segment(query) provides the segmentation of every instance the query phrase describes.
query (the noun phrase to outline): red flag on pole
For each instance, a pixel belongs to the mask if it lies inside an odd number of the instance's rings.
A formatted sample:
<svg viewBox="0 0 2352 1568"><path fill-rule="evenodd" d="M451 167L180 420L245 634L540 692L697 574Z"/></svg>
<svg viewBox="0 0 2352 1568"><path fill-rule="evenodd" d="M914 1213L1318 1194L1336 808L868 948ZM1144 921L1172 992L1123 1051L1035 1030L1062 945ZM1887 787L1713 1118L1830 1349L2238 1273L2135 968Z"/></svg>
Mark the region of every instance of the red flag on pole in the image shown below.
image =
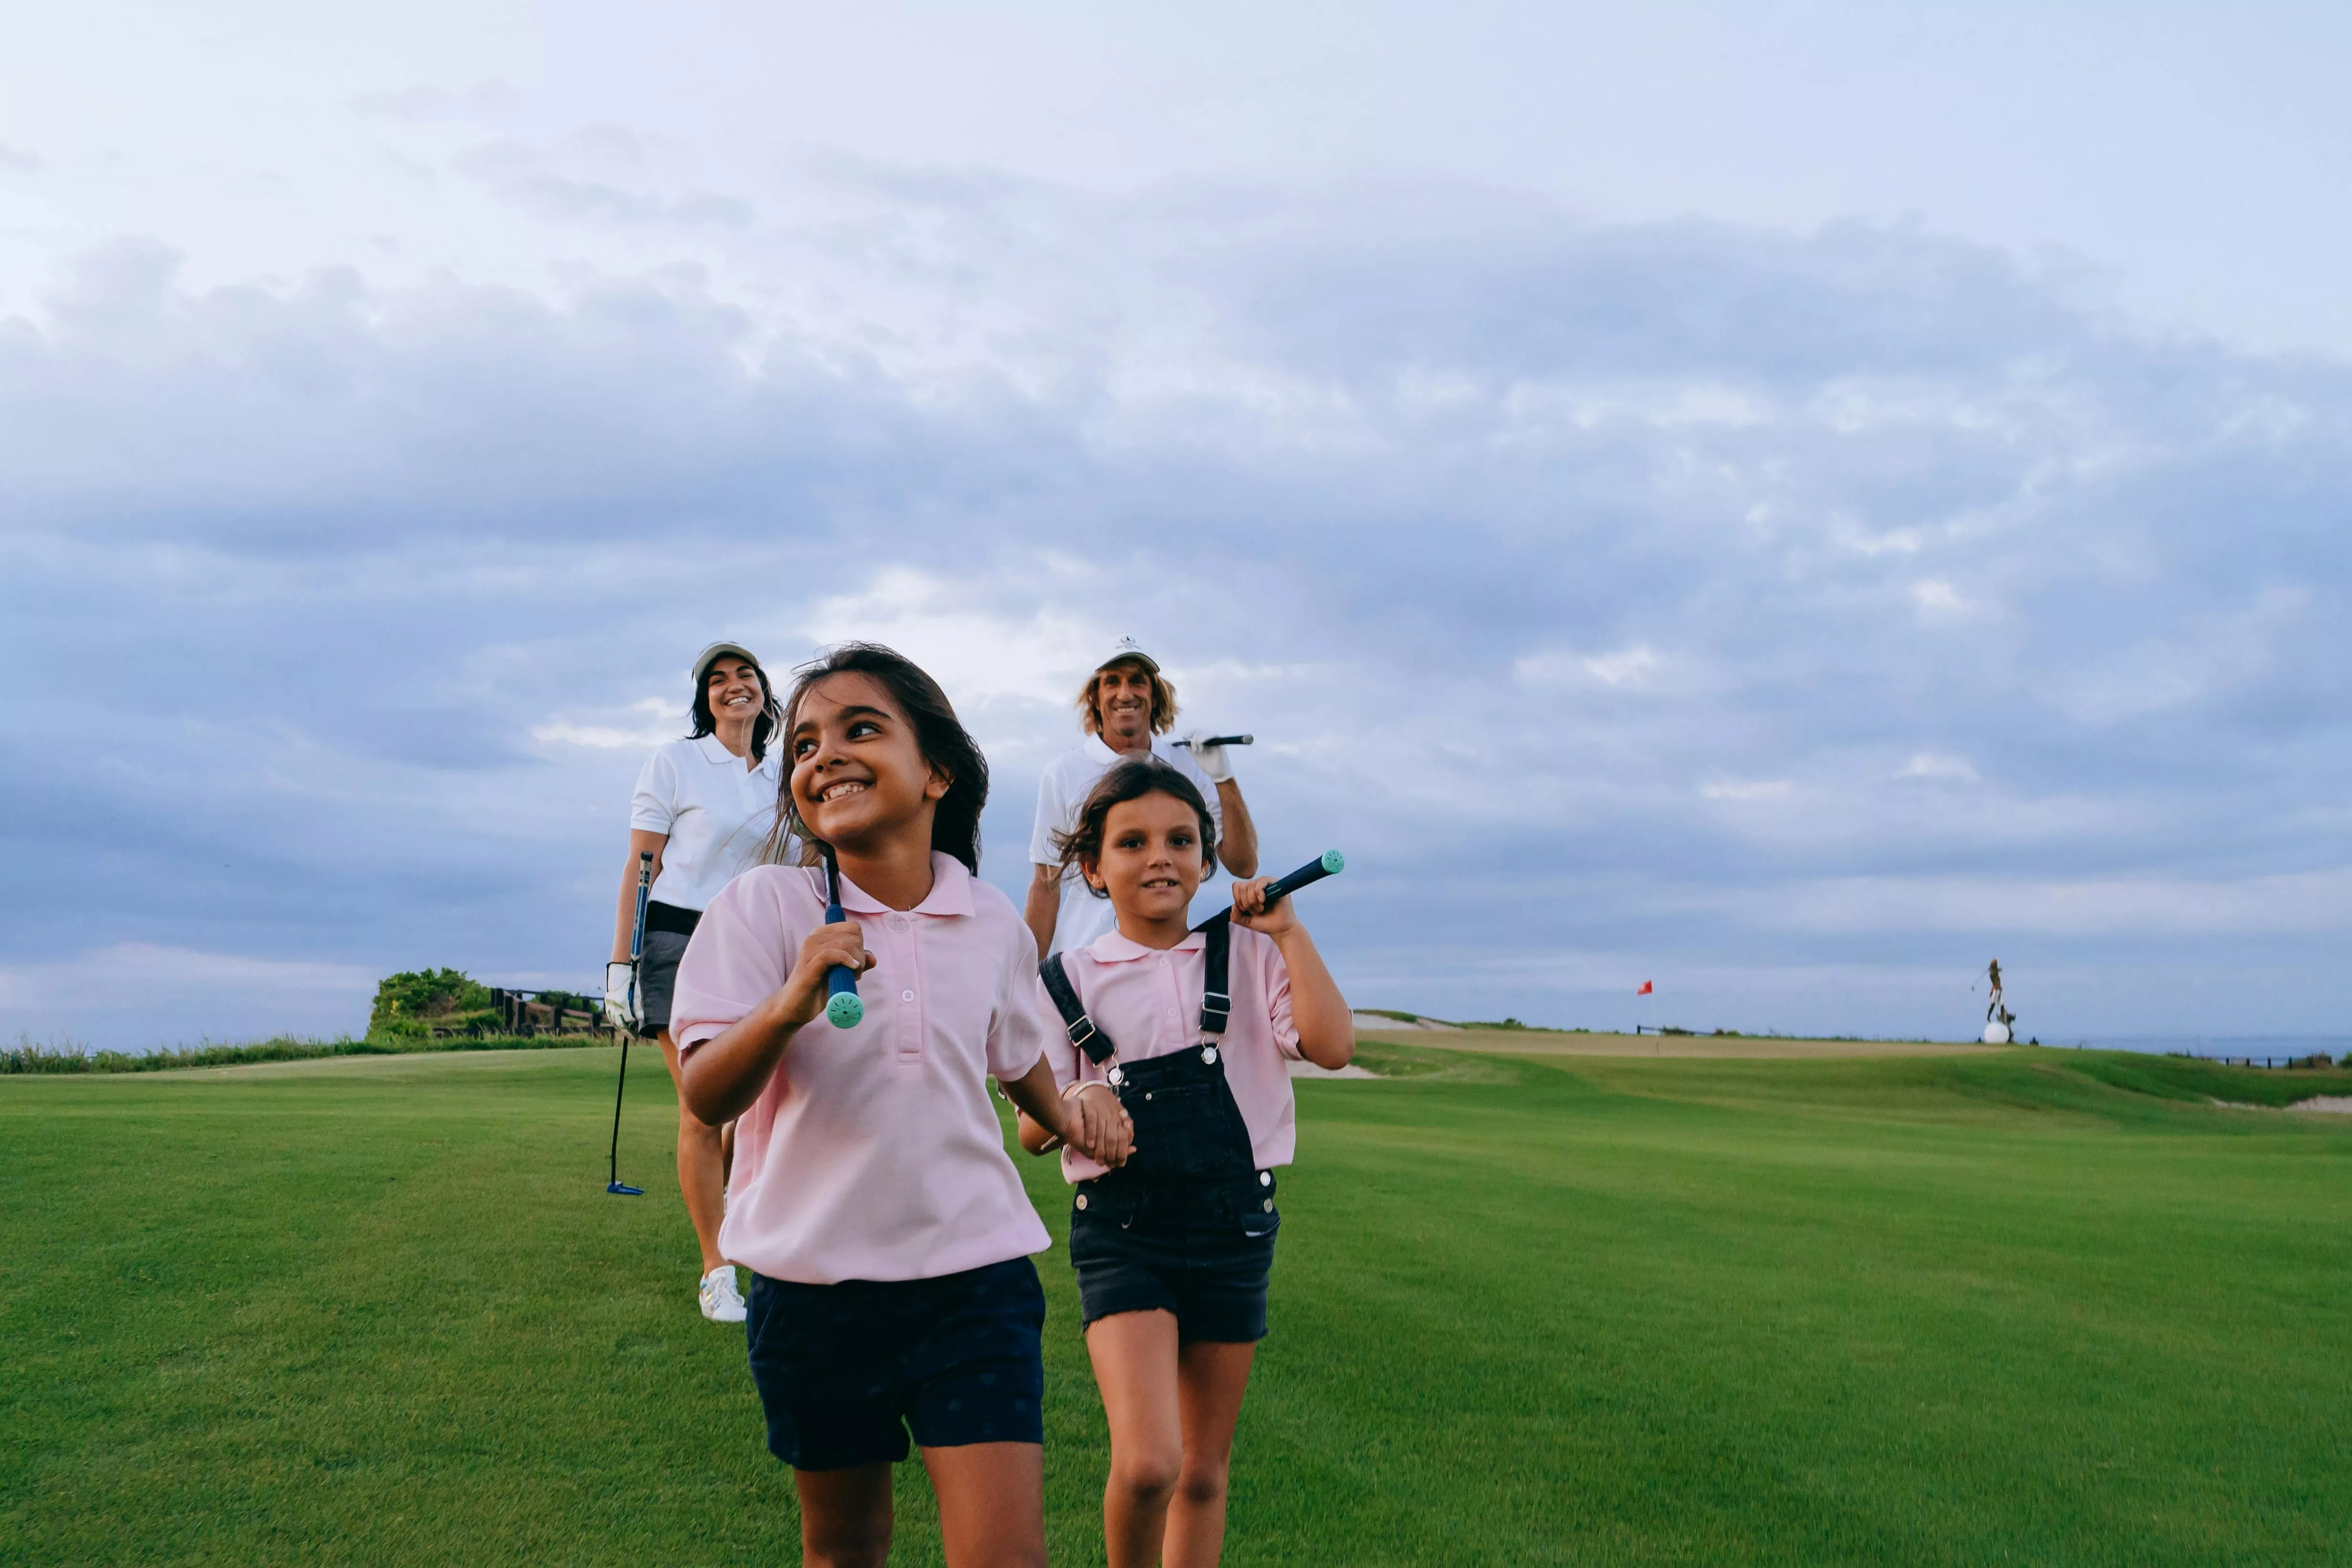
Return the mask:
<svg viewBox="0 0 2352 1568"><path fill-rule="evenodd" d="M1650 995L1654 993L1654 986L1652 981L1644 980L1636 992L1637 996L1642 995Z"/></svg>

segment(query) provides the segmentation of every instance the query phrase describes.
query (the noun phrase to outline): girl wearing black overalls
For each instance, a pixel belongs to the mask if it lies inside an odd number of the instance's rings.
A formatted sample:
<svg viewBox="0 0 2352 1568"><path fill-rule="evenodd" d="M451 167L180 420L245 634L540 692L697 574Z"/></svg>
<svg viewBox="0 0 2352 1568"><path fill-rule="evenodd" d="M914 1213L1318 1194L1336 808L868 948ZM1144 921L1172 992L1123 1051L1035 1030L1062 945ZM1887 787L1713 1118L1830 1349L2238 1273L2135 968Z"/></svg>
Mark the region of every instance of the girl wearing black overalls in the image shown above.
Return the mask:
<svg viewBox="0 0 2352 1568"><path fill-rule="evenodd" d="M1295 1130L1288 1061L1343 1067L1354 1051L1349 1011L1290 901L1265 907L1264 879L1235 884L1234 908L1192 930L1187 907L1212 861L1214 830L1204 801L1190 780L1154 759L1135 758L1117 765L1097 784L1062 852L1118 916L1114 933L1041 965L1041 984L1065 1023L1068 1044L1047 1051L1066 1095L1111 1097L1127 1113L1126 1134L1097 1145L1097 1159L1066 1151L1065 1172L1075 1183L1070 1239L1089 1352L1108 1415L1112 1448L1104 1514L1109 1568L1214 1564L1221 1552L1231 1445L1257 1340L1265 1335L1267 1280L1278 1222L1276 1169L1290 1161ZM1034 1153L1054 1146L1049 1134L1023 1117L1022 1143Z"/></svg>

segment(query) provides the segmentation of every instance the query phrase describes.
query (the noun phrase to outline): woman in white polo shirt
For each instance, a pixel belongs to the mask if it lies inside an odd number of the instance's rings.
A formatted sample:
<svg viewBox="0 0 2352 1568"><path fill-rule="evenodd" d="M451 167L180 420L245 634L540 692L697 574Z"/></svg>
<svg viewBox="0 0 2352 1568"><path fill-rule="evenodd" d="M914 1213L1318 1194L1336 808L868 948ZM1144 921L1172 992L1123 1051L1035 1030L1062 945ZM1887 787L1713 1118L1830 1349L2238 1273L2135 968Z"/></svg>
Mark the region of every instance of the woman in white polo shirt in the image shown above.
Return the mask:
<svg viewBox="0 0 2352 1568"><path fill-rule="evenodd" d="M668 1024L676 971L702 911L736 874L760 862L763 841L775 825L782 747L775 742L781 712L756 658L739 643L720 642L704 650L693 665L692 733L661 747L646 761L632 800L628 852L616 912L609 991L625 983L640 853L653 853L655 869L637 977L637 1033L658 1038L675 1082L681 1068ZM733 1129L707 1126L685 1109L682 1092L677 1150L679 1182L701 1253L700 1307L706 1319L740 1323L746 1313L733 1269L719 1251L718 1239Z"/></svg>

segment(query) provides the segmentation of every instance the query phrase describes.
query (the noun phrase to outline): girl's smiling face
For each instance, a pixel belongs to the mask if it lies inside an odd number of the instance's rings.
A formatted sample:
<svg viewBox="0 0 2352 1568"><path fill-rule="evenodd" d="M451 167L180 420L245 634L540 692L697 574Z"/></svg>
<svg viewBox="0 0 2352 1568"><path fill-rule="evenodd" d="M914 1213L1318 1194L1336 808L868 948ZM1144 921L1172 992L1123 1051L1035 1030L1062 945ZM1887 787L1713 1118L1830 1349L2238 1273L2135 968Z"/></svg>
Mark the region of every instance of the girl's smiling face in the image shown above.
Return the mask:
<svg viewBox="0 0 2352 1568"><path fill-rule="evenodd" d="M788 741L792 798L801 820L817 838L838 848L877 844L880 839L918 824L926 845L930 838L929 816L952 782L924 759L914 727L881 683L861 673L841 672L814 682L800 695Z"/></svg>
<svg viewBox="0 0 2352 1568"><path fill-rule="evenodd" d="M1151 922L1182 921L1206 871L1199 820L1192 805L1157 791L1112 805L1105 818L1100 859L1081 868L1089 884L1107 890L1116 911Z"/></svg>

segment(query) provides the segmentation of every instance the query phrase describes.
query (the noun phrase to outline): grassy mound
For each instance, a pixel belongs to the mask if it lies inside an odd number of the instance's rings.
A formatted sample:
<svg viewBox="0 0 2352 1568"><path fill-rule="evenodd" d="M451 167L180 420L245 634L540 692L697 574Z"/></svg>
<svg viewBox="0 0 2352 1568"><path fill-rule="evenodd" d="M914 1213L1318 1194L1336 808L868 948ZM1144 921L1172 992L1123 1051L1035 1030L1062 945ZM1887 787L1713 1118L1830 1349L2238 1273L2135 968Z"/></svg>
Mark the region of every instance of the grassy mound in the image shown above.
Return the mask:
<svg viewBox="0 0 2352 1568"><path fill-rule="evenodd" d="M2352 1125L2212 1108L2196 1079L2121 1084L2088 1052L1811 1061L1494 1058L1382 1045L1380 1064L1415 1077L1300 1084L1300 1163L1286 1175L1272 1321L1239 1435L1228 1563L2315 1564L2339 1562L2352 1496L2343 1348L2352 1338ZM0 1541L22 1562L730 1563L797 1560L791 1485L764 1451L740 1338L695 1314L693 1246L668 1170L675 1112L663 1073L633 1073L622 1166L651 1197L603 1194L615 1052L608 1049L290 1062L230 1074L0 1081L0 1154L12 1176L0 1219ZM1048 1531L1056 1563L1098 1562L1104 1439L1064 1255L1048 1253ZM914 1466L901 1472L899 1564L940 1561L928 1490ZM1057 1237L1068 1201L1049 1162L1022 1169Z"/></svg>

